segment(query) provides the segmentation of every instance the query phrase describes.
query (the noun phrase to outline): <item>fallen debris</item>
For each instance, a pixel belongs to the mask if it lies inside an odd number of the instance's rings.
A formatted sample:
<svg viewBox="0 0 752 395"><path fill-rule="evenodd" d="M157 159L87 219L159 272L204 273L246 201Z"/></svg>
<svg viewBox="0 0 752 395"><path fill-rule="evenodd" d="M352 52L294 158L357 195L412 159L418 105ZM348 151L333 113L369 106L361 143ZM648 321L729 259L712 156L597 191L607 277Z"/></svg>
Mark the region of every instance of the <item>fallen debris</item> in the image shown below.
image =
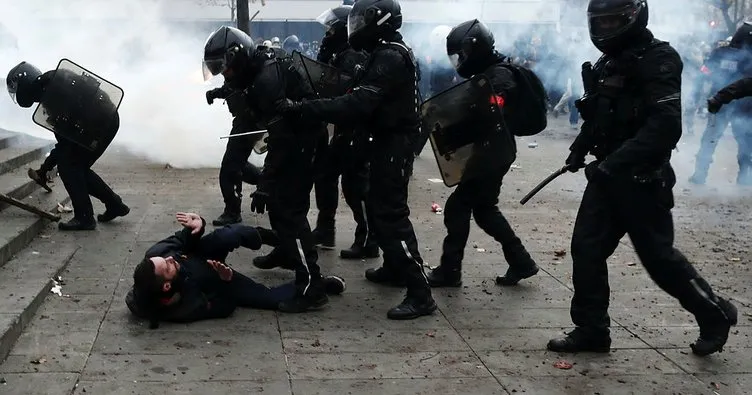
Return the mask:
<svg viewBox="0 0 752 395"><path fill-rule="evenodd" d="M731 262L740 262L741 260L740 258L736 257L730 257L727 259Z"/></svg>
<svg viewBox="0 0 752 395"><path fill-rule="evenodd" d="M529 148L536 148L538 147L538 143L534 142L530 143L528 145Z"/></svg>
<svg viewBox="0 0 752 395"><path fill-rule="evenodd" d="M63 203L58 203L57 206L57 212L60 213L69 213L73 211L74 210L70 207L62 204Z"/></svg>
<svg viewBox="0 0 752 395"><path fill-rule="evenodd" d="M435 213L439 214L443 212L443 210L440 205L436 204L438 203L433 202L431 206L431 211Z"/></svg>
<svg viewBox="0 0 752 395"><path fill-rule="evenodd" d="M566 256L567 253L565 249L559 249L561 250L556 250L554 251L554 255L557 257L562 257Z"/></svg>
<svg viewBox="0 0 752 395"><path fill-rule="evenodd" d="M564 360L555 362L553 366L558 369L560 369L567 370L572 368L573 366L574 365Z"/></svg>
<svg viewBox="0 0 752 395"><path fill-rule="evenodd" d="M46 363L48 361L44 358L40 358L38 359L36 359L29 362L37 365Z"/></svg>

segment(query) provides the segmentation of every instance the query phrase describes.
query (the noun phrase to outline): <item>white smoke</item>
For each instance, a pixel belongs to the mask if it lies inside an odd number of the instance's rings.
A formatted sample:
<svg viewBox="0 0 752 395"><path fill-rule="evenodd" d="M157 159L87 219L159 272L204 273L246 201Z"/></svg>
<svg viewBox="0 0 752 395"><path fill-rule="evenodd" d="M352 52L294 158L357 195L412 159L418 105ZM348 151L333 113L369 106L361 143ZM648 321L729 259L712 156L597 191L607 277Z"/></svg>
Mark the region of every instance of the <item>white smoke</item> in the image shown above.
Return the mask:
<svg viewBox="0 0 752 395"><path fill-rule="evenodd" d="M226 142L218 137L229 133L231 116L221 100L210 106L205 101L205 91L213 87L203 81L200 62L203 54L203 45L211 29L170 28L165 22L158 2L141 0L123 2L77 1L53 2L41 0L30 0L5 5L0 22L18 38L18 49L0 55L0 68L3 74L22 60L32 63L43 71L54 69L61 58L68 58L122 88L125 93L120 109L121 128L114 142L152 162L170 164L176 167L218 167ZM30 122L33 109L22 109L5 99L2 105L0 127L49 138L51 134ZM49 19L40 20L35 11L42 8ZM221 76L212 81L213 85L221 84Z"/></svg>

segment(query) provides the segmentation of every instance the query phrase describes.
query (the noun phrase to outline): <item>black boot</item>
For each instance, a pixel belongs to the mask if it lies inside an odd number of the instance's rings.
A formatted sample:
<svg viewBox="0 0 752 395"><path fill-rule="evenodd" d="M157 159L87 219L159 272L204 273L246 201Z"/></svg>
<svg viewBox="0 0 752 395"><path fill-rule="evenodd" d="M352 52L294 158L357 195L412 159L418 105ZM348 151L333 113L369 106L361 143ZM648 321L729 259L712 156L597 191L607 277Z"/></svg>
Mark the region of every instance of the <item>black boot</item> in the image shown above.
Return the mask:
<svg viewBox="0 0 752 395"><path fill-rule="evenodd" d="M96 224L92 219L88 221L77 219L79 218L74 218L67 222L62 222L58 223L58 229L62 231L77 231L96 230Z"/></svg>
<svg viewBox="0 0 752 395"><path fill-rule="evenodd" d="M272 230L261 227L256 227L257 232L258 232L261 239L262 245L265 245L273 247L277 247L279 244L279 239L277 233Z"/></svg>
<svg viewBox="0 0 752 395"><path fill-rule="evenodd" d="M331 295L339 295L343 293L346 289L346 283L344 279L340 277L331 275L333 276L327 276L323 278L324 285L326 294Z"/></svg>
<svg viewBox="0 0 752 395"><path fill-rule="evenodd" d="M461 269L448 269L442 266L440 266L428 273L427 277L429 284L432 288L449 287L462 287L462 276Z"/></svg>
<svg viewBox="0 0 752 395"><path fill-rule="evenodd" d="M277 267L289 270L294 270L294 268L290 262L284 259L283 255L275 248L272 252L267 255L255 257L253 260L253 265L260 269L267 270L277 268Z"/></svg>
<svg viewBox="0 0 752 395"><path fill-rule="evenodd" d="M327 304L329 300L325 289L324 281L321 277L317 280L313 280L306 292L298 291L293 298L279 303L278 307L279 311L287 313L300 313L321 308Z"/></svg>
<svg viewBox="0 0 752 395"><path fill-rule="evenodd" d="M104 223L109 222L113 220L118 217L122 217L128 215L130 212L130 208L121 201L111 207L107 206L104 213L97 216L98 222Z"/></svg>
<svg viewBox="0 0 752 395"><path fill-rule="evenodd" d="M242 218L240 214L235 212L224 211L218 218L212 221L213 226L224 226L238 223L242 222Z"/></svg>
<svg viewBox="0 0 752 395"><path fill-rule="evenodd" d="M316 247L327 250L331 250L335 248L335 231L333 228L329 229L325 229L316 227L312 232L313 240Z"/></svg>
<svg viewBox="0 0 752 395"><path fill-rule="evenodd" d="M496 284L504 286L512 286L517 285L520 281L524 279L529 278L535 275L539 272L539 267L533 263L533 265L522 270L517 269L510 266L504 276L498 276L496 279Z"/></svg>
<svg viewBox="0 0 752 395"><path fill-rule="evenodd" d="M365 276L367 280L377 284L390 285L388 286L404 287L406 284L399 274L393 271L382 266L376 269L372 268L366 270Z"/></svg>
<svg viewBox="0 0 752 395"><path fill-rule="evenodd" d="M350 260L376 258L380 257L378 245L374 244L364 246L353 244L349 249L345 249L340 251L340 258Z"/></svg>
<svg viewBox="0 0 752 395"><path fill-rule="evenodd" d="M437 310L437 306L432 297L429 295L426 297L421 298L410 296L406 297L401 304L389 310L387 314L387 319L398 320L408 320L417 318L423 316L430 315Z"/></svg>
<svg viewBox="0 0 752 395"><path fill-rule="evenodd" d="M52 190L47 183L51 182L51 181L47 173L40 168L39 170L29 169L27 173L29 177L48 192L52 192Z"/></svg>
<svg viewBox="0 0 752 395"><path fill-rule="evenodd" d="M568 333L563 337L553 339L548 342L547 349L551 351L562 353L595 352L598 353L607 353L610 351L611 339L608 332L601 332L587 331L581 328L577 328Z"/></svg>
<svg viewBox="0 0 752 395"><path fill-rule="evenodd" d="M724 346L728 339L730 328L737 324L738 314L736 307L727 300L718 297L718 305L723 311L725 316L723 321L711 323L700 323L700 337L690 346L694 354L700 356L706 356L716 352L722 352Z"/></svg>

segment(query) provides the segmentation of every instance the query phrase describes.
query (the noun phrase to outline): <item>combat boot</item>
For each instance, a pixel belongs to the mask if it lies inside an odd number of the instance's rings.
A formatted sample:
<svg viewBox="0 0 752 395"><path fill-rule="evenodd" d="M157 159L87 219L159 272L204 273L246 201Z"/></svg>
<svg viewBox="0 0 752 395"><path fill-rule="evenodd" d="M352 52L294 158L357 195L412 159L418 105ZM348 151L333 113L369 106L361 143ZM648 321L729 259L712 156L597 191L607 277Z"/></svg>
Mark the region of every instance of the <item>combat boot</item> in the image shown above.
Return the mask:
<svg viewBox="0 0 752 395"><path fill-rule="evenodd" d="M426 297L407 296L402 303L388 311L387 316L388 319L397 320L408 320L418 318L422 316L430 315L437 310L437 306L430 294Z"/></svg>
<svg viewBox="0 0 752 395"><path fill-rule="evenodd" d="M105 212L97 216L98 222L103 223L109 222L113 220L118 217L122 217L128 215L130 212L130 208L121 201L114 205L110 206L106 206Z"/></svg>
<svg viewBox="0 0 752 395"><path fill-rule="evenodd" d="M378 245L374 244L364 246L353 244L349 249L345 249L340 251L340 258L348 260L367 259L372 258L376 258L380 257Z"/></svg>
<svg viewBox="0 0 752 395"><path fill-rule="evenodd" d="M513 286L518 284L522 280L536 275L540 270L536 263L532 258L527 250L520 244L514 247L506 248L502 246L503 251L509 267L505 275L496 277L496 284L503 286Z"/></svg>
<svg viewBox="0 0 752 395"><path fill-rule="evenodd" d="M74 217L74 218L67 222L62 222L58 223L58 229L62 231L81 231L96 230L96 224L92 219L88 221L79 219Z"/></svg>
<svg viewBox="0 0 752 395"><path fill-rule="evenodd" d="M461 269L450 269L442 265L432 270L427 276L429 284L432 288L449 287L462 287L462 274Z"/></svg>
<svg viewBox="0 0 752 395"><path fill-rule="evenodd" d="M240 213L232 212L225 210L218 218L212 221L212 225L217 226L225 226L242 222L242 218Z"/></svg>
<svg viewBox="0 0 752 395"><path fill-rule="evenodd" d="M588 331L581 328L577 328L568 333L563 337L553 339L548 342L547 347L548 350L561 353L575 353L584 352L607 353L610 351L611 339L607 331L598 332L594 331Z"/></svg>
<svg viewBox="0 0 752 395"><path fill-rule="evenodd" d="M327 250L333 250L335 247L335 229L323 229L318 227L312 231L312 234L315 246Z"/></svg>
<svg viewBox="0 0 752 395"><path fill-rule="evenodd" d="M720 322L706 323L699 323L700 331L700 335L696 342L690 345L694 354L700 356L706 356L716 352L722 352L723 348L727 341L731 327L736 325L738 320L738 313L736 307L727 300L718 297L718 305L725 315Z"/></svg>
<svg viewBox="0 0 752 395"><path fill-rule="evenodd" d="M283 254L276 248L267 255L255 257L253 260L253 265L260 269L267 270L277 268L277 267L289 270L294 270L294 266L287 260L285 259Z"/></svg>
<svg viewBox="0 0 752 395"><path fill-rule="evenodd" d="M540 269L536 264L531 265L533 266L523 269L525 270L517 271L520 270L510 266L504 276L497 276L496 281L497 284L503 286L513 286L518 284L521 280L532 277L538 273Z"/></svg>
<svg viewBox="0 0 752 395"><path fill-rule="evenodd" d="M48 175L48 173L41 170L28 169L27 175L36 183L43 188L48 192L52 192L52 190L48 184L51 180Z"/></svg>
<svg viewBox="0 0 752 395"><path fill-rule="evenodd" d="M327 276L323 278L326 294L331 295L339 295L343 293L346 289L346 283L344 279L338 276L335 276Z"/></svg>
<svg viewBox="0 0 752 395"><path fill-rule="evenodd" d="M371 268L366 270L365 275L367 280L377 284L389 285L390 286L402 287L406 286L406 282L399 274L392 270L386 268L382 266L378 268Z"/></svg>
<svg viewBox="0 0 752 395"><path fill-rule="evenodd" d="M323 278L316 279L318 280L313 280L305 293L299 290L292 299L280 302L278 306L279 311L287 313L300 313L321 308L325 306L329 302Z"/></svg>

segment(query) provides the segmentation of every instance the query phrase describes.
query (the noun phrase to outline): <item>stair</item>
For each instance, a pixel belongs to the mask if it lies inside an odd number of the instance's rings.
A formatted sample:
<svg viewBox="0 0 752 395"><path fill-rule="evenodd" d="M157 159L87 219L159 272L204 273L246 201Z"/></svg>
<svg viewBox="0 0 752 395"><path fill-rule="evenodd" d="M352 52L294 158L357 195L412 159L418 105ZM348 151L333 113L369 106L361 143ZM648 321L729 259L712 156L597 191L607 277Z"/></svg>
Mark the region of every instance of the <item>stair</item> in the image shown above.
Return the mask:
<svg viewBox="0 0 752 395"><path fill-rule="evenodd" d="M51 226L50 221L11 205L0 203L0 361L4 360L13 345L36 311L51 287L51 279L59 274L75 252L75 246L55 245L46 240L33 241L40 232ZM37 168L54 145L52 141L39 139L0 129L0 193L7 195L44 210L54 211L59 203L68 203L67 192L59 185L53 185L53 193L48 193L27 176L27 168ZM31 243L35 243L31 249L26 248Z"/></svg>

